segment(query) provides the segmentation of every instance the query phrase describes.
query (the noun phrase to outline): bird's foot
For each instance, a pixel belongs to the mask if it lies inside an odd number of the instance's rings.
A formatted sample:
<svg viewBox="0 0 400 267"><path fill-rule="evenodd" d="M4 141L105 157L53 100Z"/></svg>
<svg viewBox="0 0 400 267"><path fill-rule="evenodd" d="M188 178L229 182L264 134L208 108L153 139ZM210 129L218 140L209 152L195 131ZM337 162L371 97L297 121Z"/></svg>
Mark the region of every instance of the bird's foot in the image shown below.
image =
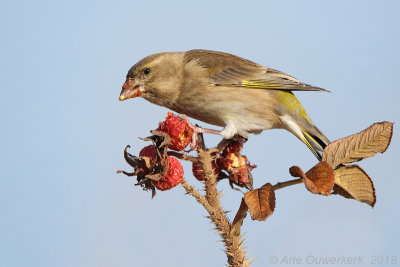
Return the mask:
<svg viewBox="0 0 400 267"><path fill-rule="evenodd" d="M249 137L245 137L237 134L235 135L231 138L234 142L235 141L244 143L247 142L248 138Z"/></svg>
<svg viewBox="0 0 400 267"><path fill-rule="evenodd" d="M195 149L197 145L197 135L200 133L209 133L214 134L221 135L221 131L210 129L205 128L194 125L190 122L187 115L183 114L179 114L179 116L187 122L188 126L192 128L193 130L193 134L191 138L190 146L190 150L188 151L191 151Z"/></svg>

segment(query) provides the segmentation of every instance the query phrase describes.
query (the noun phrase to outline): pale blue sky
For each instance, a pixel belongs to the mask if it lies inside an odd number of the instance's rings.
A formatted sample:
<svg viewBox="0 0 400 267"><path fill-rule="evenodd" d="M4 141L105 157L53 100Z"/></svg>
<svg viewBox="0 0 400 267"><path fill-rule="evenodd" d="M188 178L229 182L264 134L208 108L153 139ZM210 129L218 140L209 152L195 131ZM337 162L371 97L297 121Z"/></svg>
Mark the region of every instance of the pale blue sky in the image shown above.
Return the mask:
<svg viewBox="0 0 400 267"><path fill-rule="evenodd" d="M363 204L335 196L327 197L312 195L300 185L278 191L276 211L266 222L254 222L246 218L243 229L248 250L256 258L252 266L267 266L270 256L334 256L363 257L368 265L372 256L396 256L400 264L400 248L399 179L398 170L400 147L397 129L400 116L399 100L400 40L399 1L196 1L83 1L2 1L0 12L0 62L1 176L0 265L5 267L24 266L83 266L224 266L227 257L222 253L222 245L200 206L180 188L160 193L152 201L149 193L133 186L136 181L115 173L117 169L129 169L122 156L125 145L131 144L131 153L136 153L146 144L137 138L148 135L166 115L167 110L140 99L118 102L118 96L128 68L146 55L162 51L182 51L199 48L230 52L288 73L308 83L328 89L333 93L301 92L296 94L318 127L332 140L360 131L374 122L386 120L396 122L392 145L386 153L360 163L373 179L378 194L375 209ZM295 164L307 169L316 163L314 156L295 137L283 131L273 130L251 138L243 149L250 161L259 167L253 171L256 187L268 182L275 183L289 178L288 168ZM227 210L237 210L242 194L233 190L224 182L218 187L224 191L223 203ZM185 176L189 182L201 186L191 175L190 166L185 164ZM214 136L205 136L208 144L215 144L219 139Z"/></svg>

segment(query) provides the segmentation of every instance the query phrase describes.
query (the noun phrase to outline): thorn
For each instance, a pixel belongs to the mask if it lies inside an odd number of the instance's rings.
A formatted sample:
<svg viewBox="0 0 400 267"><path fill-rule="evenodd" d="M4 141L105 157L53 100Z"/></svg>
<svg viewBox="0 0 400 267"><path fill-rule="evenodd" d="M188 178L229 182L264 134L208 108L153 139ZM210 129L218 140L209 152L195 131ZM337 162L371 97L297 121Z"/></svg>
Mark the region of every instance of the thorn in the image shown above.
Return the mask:
<svg viewBox="0 0 400 267"><path fill-rule="evenodd" d="M138 137L138 138L143 141L152 141L153 140L152 136L149 136L144 138Z"/></svg>
<svg viewBox="0 0 400 267"><path fill-rule="evenodd" d="M257 258L255 257L253 258L252 258L248 260L244 261L249 264L255 259ZM250 253L249 252L249 254L250 254ZM247 255L248 255L248 254L247 253Z"/></svg>

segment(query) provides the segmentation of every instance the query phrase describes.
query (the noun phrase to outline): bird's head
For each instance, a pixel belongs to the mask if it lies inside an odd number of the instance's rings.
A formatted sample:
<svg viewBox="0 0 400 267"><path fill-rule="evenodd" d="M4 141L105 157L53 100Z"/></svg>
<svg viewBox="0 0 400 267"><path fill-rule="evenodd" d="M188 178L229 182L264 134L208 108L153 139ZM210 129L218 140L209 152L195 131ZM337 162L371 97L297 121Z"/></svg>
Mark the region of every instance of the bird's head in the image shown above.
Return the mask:
<svg viewBox="0 0 400 267"><path fill-rule="evenodd" d="M177 89L180 84L182 73L181 69L183 58L183 54L178 52L172 53L162 53L151 55L143 59L134 65L128 72L119 97L120 101L140 96L153 103L160 105L167 106L169 102L172 103L177 94Z"/></svg>

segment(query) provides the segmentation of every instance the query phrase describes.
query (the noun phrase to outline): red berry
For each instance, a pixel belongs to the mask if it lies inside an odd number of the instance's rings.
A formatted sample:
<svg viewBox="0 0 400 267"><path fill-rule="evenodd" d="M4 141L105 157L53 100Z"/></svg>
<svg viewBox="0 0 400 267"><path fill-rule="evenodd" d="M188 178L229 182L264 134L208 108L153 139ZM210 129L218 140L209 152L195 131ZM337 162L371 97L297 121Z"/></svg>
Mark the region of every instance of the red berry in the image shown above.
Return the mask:
<svg viewBox="0 0 400 267"><path fill-rule="evenodd" d="M188 125L187 121L171 113L169 111L165 121L159 123L159 126L157 130L164 132L168 134L171 140L170 141L169 148L173 150L180 151L186 148L191 141L192 136L194 132L192 128Z"/></svg>
<svg viewBox="0 0 400 267"><path fill-rule="evenodd" d="M240 168L233 173L231 175L235 181L239 182L245 185L247 185L249 183L249 179L250 171L247 167L247 166Z"/></svg>
<svg viewBox="0 0 400 267"><path fill-rule="evenodd" d="M221 157L219 161L219 165L223 168L229 171L233 168L237 168L245 166L247 163L247 159L245 156L241 156L240 153L243 147L245 140L244 138L241 138L237 140L231 140L231 141L225 148L221 153Z"/></svg>
<svg viewBox="0 0 400 267"><path fill-rule="evenodd" d="M200 181L204 181L205 179L203 171L199 162L198 161L194 161L192 167L192 171L195 178ZM217 175L221 172L221 168L217 163L217 158L216 158L211 162L214 172L214 174ZM217 153L213 153L212 156L216 156Z"/></svg>
<svg viewBox="0 0 400 267"><path fill-rule="evenodd" d="M139 157L141 157L141 166L144 171L146 174L150 173L150 164L151 160L154 156L155 152L155 147L152 145L150 145L143 148L142 149L139 153ZM153 160L153 163L157 162L156 161L155 157Z"/></svg>
<svg viewBox="0 0 400 267"><path fill-rule="evenodd" d="M159 190L163 191L168 190L176 186L182 182L184 173L183 168L179 160L173 157L168 157L169 163L169 167L166 176L161 179L157 181L152 180L152 184Z"/></svg>
<svg viewBox="0 0 400 267"><path fill-rule="evenodd" d="M184 171L182 166L178 159L172 157L168 157L169 162L169 166L166 175L161 179L157 181L152 180L151 183L158 189L162 191L170 189L181 183L183 179L183 175ZM150 173L150 168L149 170L151 160L154 156L155 152L155 147L152 145L144 147L140 152L138 156L142 158L141 164L143 169L146 174ZM155 164L156 160L154 157L153 161ZM164 162L164 160L161 161Z"/></svg>
<svg viewBox="0 0 400 267"><path fill-rule="evenodd" d="M238 168L246 166L247 162L247 157L245 156L243 156L237 153L224 153L225 155L219 159L219 165L226 170L229 171L235 168Z"/></svg>
<svg viewBox="0 0 400 267"><path fill-rule="evenodd" d="M219 166L224 169L229 173L229 177L232 182L238 185L243 186L247 188L252 188L252 181L251 170L257 166L250 165L248 162L247 157L240 154L244 143L246 140L242 138L242 139L231 141L231 143L222 151L221 156L218 161Z"/></svg>
<svg viewBox="0 0 400 267"><path fill-rule="evenodd" d="M242 149L245 141L246 140L242 138L238 140L231 140L231 143L228 144L224 150L224 152L229 153L235 153L239 154Z"/></svg>
<svg viewBox="0 0 400 267"><path fill-rule="evenodd" d="M142 149L139 153L139 157L147 157L152 158L154 156L155 150L155 149L153 145L148 145L150 146L147 146L143 148Z"/></svg>
<svg viewBox="0 0 400 267"><path fill-rule="evenodd" d="M199 162L195 161L194 163L193 161L192 167L192 171L195 178L200 181L204 181L205 179L205 178L202 172L202 169Z"/></svg>
<svg viewBox="0 0 400 267"><path fill-rule="evenodd" d="M248 175L240 175L238 179L239 182L245 185L246 185L250 182L249 181Z"/></svg>

